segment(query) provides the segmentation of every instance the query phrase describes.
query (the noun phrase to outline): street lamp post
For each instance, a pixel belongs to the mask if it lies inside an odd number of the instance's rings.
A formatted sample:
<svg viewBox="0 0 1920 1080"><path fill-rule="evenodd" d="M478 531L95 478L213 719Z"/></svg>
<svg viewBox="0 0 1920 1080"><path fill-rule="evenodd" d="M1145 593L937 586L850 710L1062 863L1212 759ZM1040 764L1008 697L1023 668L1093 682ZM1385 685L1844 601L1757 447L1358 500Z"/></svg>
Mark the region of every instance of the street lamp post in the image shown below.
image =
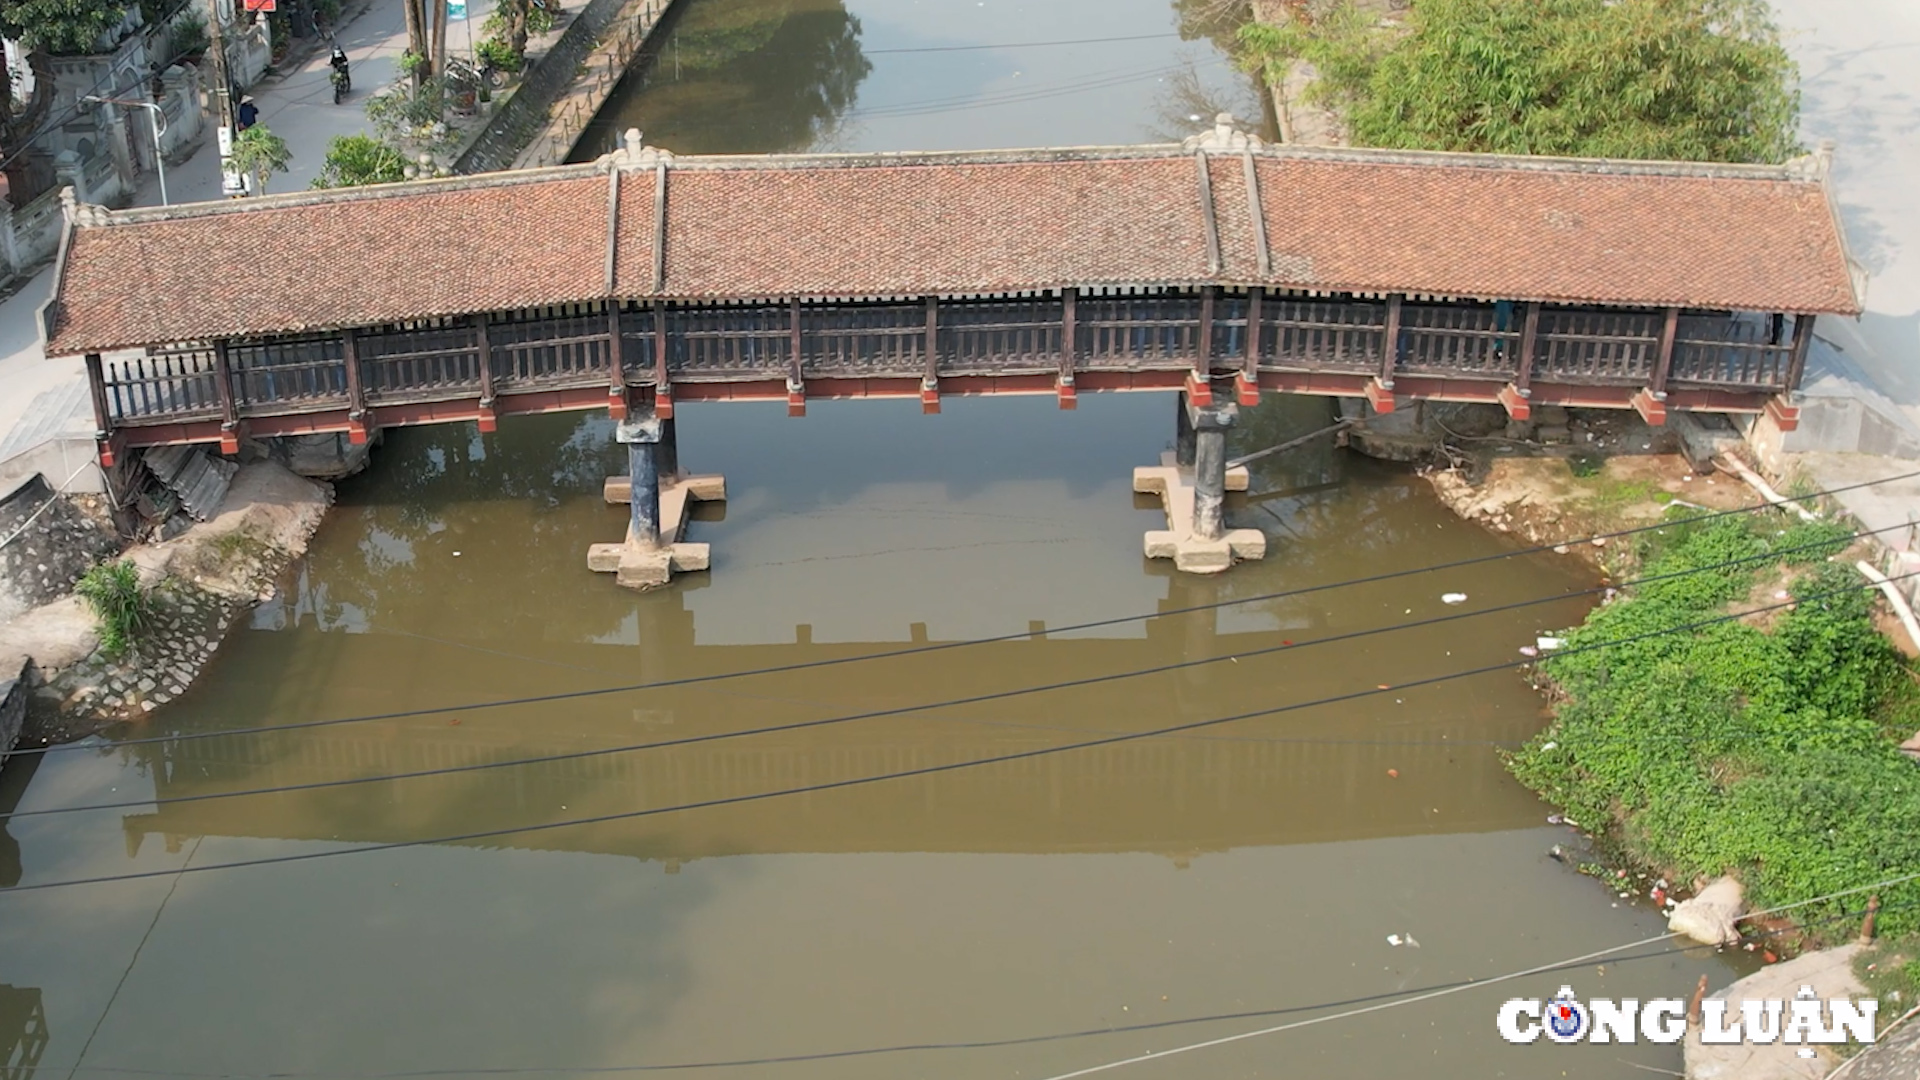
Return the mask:
<svg viewBox="0 0 1920 1080"><path fill-rule="evenodd" d="M148 110L152 132L160 194L163 206L170 205L167 191L163 150L161 141L165 128L162 108L157 103L109 98L89 94L84 100L92 103L139 107Z"/></svg>

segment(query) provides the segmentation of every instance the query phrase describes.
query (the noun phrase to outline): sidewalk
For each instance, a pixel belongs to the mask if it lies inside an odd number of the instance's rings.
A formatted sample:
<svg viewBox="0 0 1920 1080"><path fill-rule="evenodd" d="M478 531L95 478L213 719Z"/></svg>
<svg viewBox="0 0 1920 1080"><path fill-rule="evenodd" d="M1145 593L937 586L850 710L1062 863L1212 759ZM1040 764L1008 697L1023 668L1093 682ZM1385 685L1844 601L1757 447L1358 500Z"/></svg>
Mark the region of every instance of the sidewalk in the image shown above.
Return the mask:
<svg viewBox="0 0 1920 1080"><path fill-rule="evenodd" d="M329 140L337 135L372 134L364 109L367 98L399 77L397 61L407 44L403 9L391 0L377 1L337 31L337 39L350 57L354 91L344 103L334 105L325 48L297 66L262 81L251 90L263 124L286 141L292 153L289 171L269 177L268 192L305 190L319 174ZM52 289L50 266L0 305L0 489L10 488L13 480L8 461L50 438L90 440L93 422L84 387L84 367L79 359L48 360L41 351L37 316ZM167 166L168 195L174 204L222 198L217 151L210 131L185 161ZM490 0L470 5L468 23L452 22L447 35L450 52L466 54L469 31L478 42L481 23L494 6ZM148 206L160 204L157 176L143 175L134 204ZM48 475L49 482L58 485L64 477ZM228 283L222 287L245 288L244 283Z"/></svg>

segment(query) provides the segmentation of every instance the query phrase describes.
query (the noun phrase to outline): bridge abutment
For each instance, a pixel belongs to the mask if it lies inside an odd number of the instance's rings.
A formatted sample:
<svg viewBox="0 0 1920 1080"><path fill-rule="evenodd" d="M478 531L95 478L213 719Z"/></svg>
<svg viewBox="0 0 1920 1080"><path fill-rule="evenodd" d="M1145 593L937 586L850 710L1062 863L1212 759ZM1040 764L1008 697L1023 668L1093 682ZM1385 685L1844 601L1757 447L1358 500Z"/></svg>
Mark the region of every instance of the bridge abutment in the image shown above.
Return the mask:
<svg viewBox="0 0 1920 1080"><path fill-rule="evenodd" d="M590 570L615 573L619 585L643 590L668 583L673 573L706 570L711 563L708 544L681 542L692 501L724 501L724 477L681 475L674 422L649 409L634 411L617 425L616 439L628 449L628 474L608 478L603 489L606 502L629 506L628 534L622 543L591 545L587 556Z"/></svg>
<svg viewBox="0 0 1920 1080"><path fill-rule="evenodd" d="M1146 533L1145 554L1150 558L1170 558L1181 572L1206 574L1223 572L1237 560L1264 558L1266 537L1257 529L1225 529L1224 498L1226 490L1246 490L1250 478L1245 466L1227 467L1225 436L1237 417L1238 406L1229 402L1197 406L1184 391L1180 396L1174 451L1163 454L1161 465L1135 468L1133 483L1135 492L1160 494L1169 528Z"/></svg>

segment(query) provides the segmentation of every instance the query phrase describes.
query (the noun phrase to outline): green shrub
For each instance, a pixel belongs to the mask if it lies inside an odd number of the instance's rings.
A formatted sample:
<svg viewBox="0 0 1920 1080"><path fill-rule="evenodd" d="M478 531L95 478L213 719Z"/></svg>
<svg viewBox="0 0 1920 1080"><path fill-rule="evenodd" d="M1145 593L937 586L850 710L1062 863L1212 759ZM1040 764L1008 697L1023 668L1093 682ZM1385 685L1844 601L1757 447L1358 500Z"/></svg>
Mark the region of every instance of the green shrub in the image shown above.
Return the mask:
<svg viewBox="0 0 1920 1080"><path fill-rule="evenodd" d="M1548 729L1508 759L1514 775L1589 828L1611 829L1628 856L1681 879L1733 871L1746 883L1755 906L1764 908L1868 884L1920 867L1920 769L1896 749L1917 700L1908 666L1872 624L1872 594L1845 564L1820 561L1843 546L1850 531L1832 523L1787 526L1775 513L1684 522L1650 535L1647 576L1699 571L1637 586L1568 634L1569 654L1544 660L1539 668L1564 696ZM1674 633L1660 632L1718 617L1789 563L1816 566L1792 585L1793 607ZM1895 932L1920 928L1920 884L1885 889L1883 924ZM1855 896L1800 912L1809 921L1859 908L1865 897ZM1639 636L1647 637L1598 650L1574 649Z"/></svg>
<svg viewBox="0 0 1920 1080"><path fill-rule="evenodd" d="M376 138L364 135L334 136L330 141L320 175L312 181L312 188L335 188L397 182L403 180L406 161L400 151Z"/></svg>
<svg viewBox="0 0 1920 1080"><path fill-rule="evenodd" d="M131 561L120 560L95 565L76 583L75 590L87 603L98 619L102 651L111 659L122 657L151 620L152 599L140 583L137 569Z"/></svg>
<svg viewBox="0 0 1920 1080"><path fill-rule="evenodd" d="M515 52L508 43L499 38L488 38L477 45L477 53L482 62L490 65L496 70L510 74L520 72L524 63L523 58Z"/></svg>

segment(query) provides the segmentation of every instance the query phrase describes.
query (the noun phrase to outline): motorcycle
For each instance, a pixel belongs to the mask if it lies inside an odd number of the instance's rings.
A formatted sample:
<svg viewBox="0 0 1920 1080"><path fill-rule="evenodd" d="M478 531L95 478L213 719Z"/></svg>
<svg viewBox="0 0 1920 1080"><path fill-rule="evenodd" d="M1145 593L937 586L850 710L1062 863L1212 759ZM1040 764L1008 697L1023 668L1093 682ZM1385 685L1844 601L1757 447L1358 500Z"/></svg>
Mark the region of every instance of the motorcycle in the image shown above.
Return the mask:
<svg viewBox="0 0 1920 1080"><path fill-rule="evenodd" d="M351 90L351 86L348 61L344 51L335 44L330 61L331 71L330 75L333 91L334 104L340 104Z"/></svg>

